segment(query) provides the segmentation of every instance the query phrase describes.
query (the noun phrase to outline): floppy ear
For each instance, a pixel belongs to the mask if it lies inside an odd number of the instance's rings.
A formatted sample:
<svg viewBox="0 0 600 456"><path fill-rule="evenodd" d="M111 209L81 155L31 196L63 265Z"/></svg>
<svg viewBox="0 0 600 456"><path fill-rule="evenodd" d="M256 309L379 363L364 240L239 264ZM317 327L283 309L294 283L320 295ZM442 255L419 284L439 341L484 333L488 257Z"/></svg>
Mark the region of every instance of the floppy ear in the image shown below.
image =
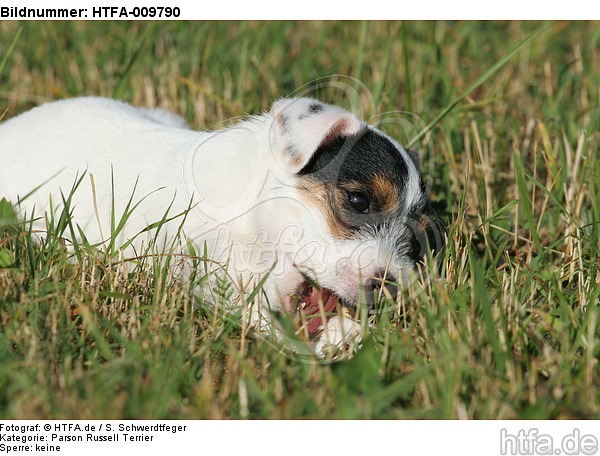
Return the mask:
<svg viewBox="0 0 600 456"><path fill-rule="evenodd" d="M273 104L271 111L274 121L274 127L277 139L283 155L284 160L290 172L297 173L307 164L317 149L328 144L340 136L346 136L358 133L367 126L351 113L341 108L323 103L309 98L294 98L290 99L280 99Z"/></svg>

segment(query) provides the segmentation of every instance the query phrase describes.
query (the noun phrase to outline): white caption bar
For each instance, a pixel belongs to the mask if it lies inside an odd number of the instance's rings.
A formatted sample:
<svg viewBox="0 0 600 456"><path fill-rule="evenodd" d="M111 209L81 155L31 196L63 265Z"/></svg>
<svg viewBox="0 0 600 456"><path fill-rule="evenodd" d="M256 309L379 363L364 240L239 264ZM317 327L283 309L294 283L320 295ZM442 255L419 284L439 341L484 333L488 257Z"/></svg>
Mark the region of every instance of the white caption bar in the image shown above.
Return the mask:
<svg viewBox="0 0 600 456"><path fill-rule="evenodd" d="M321 421L97 421L0 421L0 455L53 454L57 455L116 456L140 453L163 454L238 454L263 456L274 452L289 455L322 454L332 452L339 454L437 454L466 456L495 455L599 455L600 427L593 421Z"/></svg>
<svg viewBox="0 0 600 456"><path fill-rule="evenodd" d="M387 0L373 0L365 4L357 3L353 5L336 1L304 0L300 3L288 2L233 0L225 2L168 2L141 0L122 0L115 2L96 0L63 1L59 0L3 0L2 7L19 9L16 15L7 14L3 19L41 19L22 13L21 9L69 9L69 15L56 17L57 13L49 12L44 19L124 20L141 19L167 20L172 19L197 20L231 20L252 19L287 20L334 19L373 20L436 20L445 19L486 20L588 20L600 18L600 2L591 2L587 0L573 0L568 3L556 0L547 0L541 7L539 2L524 2L520 0L504 0L500 9L497 4L483 2L475 3L471 0L432 0L426 3L418 2L391 2ZM165 14L166 8L171 8L171 14ZM162 14L158 15L155 9L162 9ZM148 10L155 7L154 13Z"/></svg>

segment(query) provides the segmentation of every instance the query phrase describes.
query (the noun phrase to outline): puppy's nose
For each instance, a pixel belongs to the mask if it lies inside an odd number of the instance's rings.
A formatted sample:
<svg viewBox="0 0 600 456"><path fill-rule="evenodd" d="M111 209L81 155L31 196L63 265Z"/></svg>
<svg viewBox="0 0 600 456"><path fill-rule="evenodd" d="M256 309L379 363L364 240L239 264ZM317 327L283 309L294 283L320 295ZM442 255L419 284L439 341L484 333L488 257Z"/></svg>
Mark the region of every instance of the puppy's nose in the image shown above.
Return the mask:
<svg viewBox="0 0 600 456"><path fill-rule="evenodd" d="M377 304L388 296L393 300L395 300L398 292L397 279L388 272L386 276L385 271L381 271L366 281L364 286L367 304L369 309L374 309Z"/></svg>

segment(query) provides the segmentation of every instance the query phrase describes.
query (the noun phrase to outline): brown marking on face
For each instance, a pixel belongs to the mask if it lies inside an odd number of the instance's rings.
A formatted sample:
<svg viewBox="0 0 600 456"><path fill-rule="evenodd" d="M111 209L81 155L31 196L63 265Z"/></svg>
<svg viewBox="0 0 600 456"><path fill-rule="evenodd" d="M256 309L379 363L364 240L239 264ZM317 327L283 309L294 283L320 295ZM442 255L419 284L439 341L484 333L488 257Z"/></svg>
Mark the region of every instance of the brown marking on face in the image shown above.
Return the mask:
<svg viewBox="0 0 600 456"><path fill-rule="evenodd" d="M344 182L341 186L346 192L362 192L367 194L372 198L372 202L376 205L374 209L378 212L394 212L400 209L400 190L390 179L383 175L374 175L366 184L356 181Z"/></svg>
<svg viewBox="0 0 600 456"><path fill-rule="evenodd" d="M418 228L421 233L426 231L429 227L429 218L425 215L424 214L420 216Z"/></svg>
<svg viewBox="0 0 600 456"><path fill-rule="evenodd" d="M355 235L357 227L352 225L344 215L349 213L347 200L349 192L363 192L373 196L377 212L393 212L399 209L399 189L388 179L384 176L379 175L372 178L367 185L357 181L344 182L340 187L334 187L330 183L321 181L307 175L297 177L297 185L301 198L312 206L317 207L323 216L332 235L340 239L349 239ZM427 220L420 221L419 226L427 226Z"/></svg>
<svg viewBox="0 0 600 456"><path fill-rule="evenodd" d="M371 193L375 198L381 211L391 212L399 210L400 199L398 186L385 176L380 174L374 176L370 179L369 186Z"/></svg>
<svg viewBox="0 0 600 456"><path fill-rule="evenodd" d="M294 155L292 155L291 161L291 165L295 168L300 168L303 163L303 159L302 155L298 154Z"/></svg>
<svg viewBox="0 0 600 456"><path fill-rule="evenodd" d="M317 207L325 219L328 227L332 235L340 239L350 239L355 233L351 228L336 216L345 203L345 194L341 189L334 188L328 183L319 181L309 176L301 176L297 178L297 188L302 199L312 206Z"/></svg>
<svg viewBox="0 0 600 456"><path fill-rule="evenodd" d="M357 181L347 181L349 182L345 182L341 185L345 191L352 192L356 192L365 191L365 189L363 185L361 185L361 183Z"/></svg>
<svg viewBox="0 0 600 456"><path fill-rule="evenodd" d="M279 113L281 114L277 115L276 119L282 131L285 131L287 127L287 121L288 123L287 115L283 114L285 113Z"/></svg>
<svg viewBox="0 0 600 456"><path fill-rule="evenodd" d="M337 122L329 131L321 143L319 147L322 147L327 145L336 138L343 135L345 131L349 128L349 120L345 118Z"/></svg>

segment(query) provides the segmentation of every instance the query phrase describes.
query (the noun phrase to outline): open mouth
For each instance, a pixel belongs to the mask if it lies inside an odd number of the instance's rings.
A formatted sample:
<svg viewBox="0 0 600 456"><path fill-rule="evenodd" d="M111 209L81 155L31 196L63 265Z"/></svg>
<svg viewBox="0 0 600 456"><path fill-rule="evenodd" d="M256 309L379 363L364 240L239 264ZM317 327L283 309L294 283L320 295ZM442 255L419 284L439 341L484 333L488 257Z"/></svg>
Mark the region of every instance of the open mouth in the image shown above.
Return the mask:
<svg viewBox="0 0 600 456"><path fill-rule="evenodd" d="M297 293L291 296L287 301L287 309L300 317L303 327L305 327L310 337L318 335L326 324L329 317L340 314L343 308L353 316L354 311L343 304L342 299L332 291L326 288L320 288L315 285L311 284L307 281L303 281Z"/></svg>

